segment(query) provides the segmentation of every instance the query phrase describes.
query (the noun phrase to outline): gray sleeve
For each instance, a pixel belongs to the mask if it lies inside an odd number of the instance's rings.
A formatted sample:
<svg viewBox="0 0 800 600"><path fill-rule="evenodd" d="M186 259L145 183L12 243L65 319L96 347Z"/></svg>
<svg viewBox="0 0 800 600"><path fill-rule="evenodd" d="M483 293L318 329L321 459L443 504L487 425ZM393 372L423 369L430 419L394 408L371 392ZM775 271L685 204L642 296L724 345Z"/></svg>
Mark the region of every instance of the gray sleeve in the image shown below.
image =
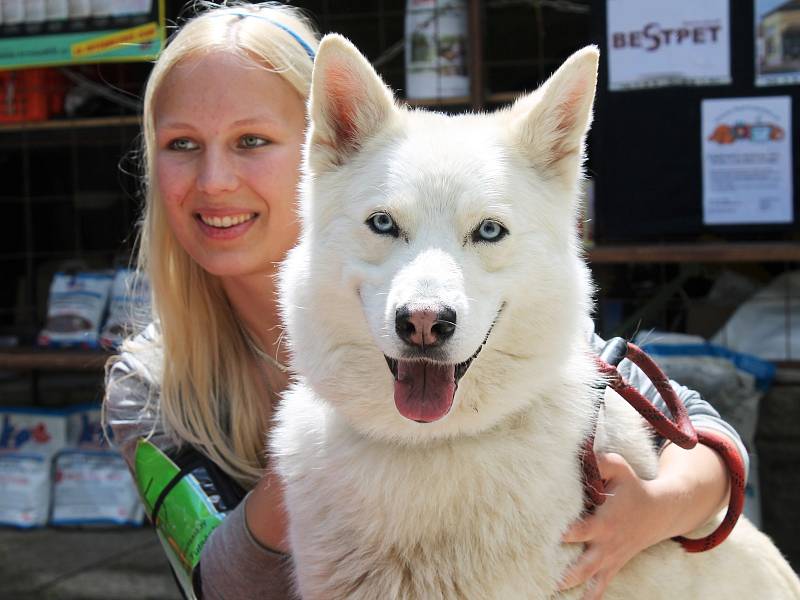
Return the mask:
<svg viewBox="0 0 800 600"><path fill-rule="evenodd" d="M292 592L291 575L291 557L261 545L250 533L245 520L245 499L224 520L213 532L204 546L200 561L200 575L203 600L249 600L256 597L268 600L285 600L297 598Z"/></svg>
<svg viewBox="0 0 800 600"><path fill-rule="evenodd" d="M261 546L248 530L244 516L245 498L236 508L230 511L210 536L202 550L200 560L200 583L203 599L220 599L231 600L261 598L268 600L282 600L291 598L291 557ZM132 356L124 356L109 369L106 384L105 421L113 434L113 442L125 458L133 475L136 441L140 438L148 438L163 451L174 447L179 443L165 434L159 420L157 387L147 372ZM191 596L190 590L184 590L187 595Z"/></svg>
<svg viewBox="0 0 800 600"><path fill-rule="evenodd" d="M749 475L749 456L739 434L728 422L723 419L710 403L703 399L698 392L681 385L670 379L670 384L686 407L689 418L695 428L709 430L725 435L735 444L742 458L745 468L745 476ZM665 402L645 374L633 363L625 358L619 365L618 370L625 379L665 414L672 416ZM594 351L599 352L605 344L604 340L597 335L593 334L592 344ZM657 437L658 445L662 447L665 442L664 438Z"/></svg>

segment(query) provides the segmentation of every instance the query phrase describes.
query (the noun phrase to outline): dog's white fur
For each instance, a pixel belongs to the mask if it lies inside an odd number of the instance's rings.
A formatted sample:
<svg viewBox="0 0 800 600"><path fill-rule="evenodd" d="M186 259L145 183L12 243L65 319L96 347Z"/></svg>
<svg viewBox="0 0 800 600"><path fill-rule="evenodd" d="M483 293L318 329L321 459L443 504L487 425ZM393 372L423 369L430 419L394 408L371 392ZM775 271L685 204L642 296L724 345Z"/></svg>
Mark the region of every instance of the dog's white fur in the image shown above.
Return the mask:
<svg viewBox="0 0 800 600"><path fill-rule="evenodd" d="M281 271L282 306L298 381L281 402L269 447L284 483L298 590L305 600L366 599L512 599L554 597L558 580L581 548L559 542L564 530L581 514L584 499L578 452L593 423L597 375L588 351L586 326L593 292L575 232L584 138L590 122L599 54L593 46L577 52L537 91L497 114L448 116L400 108L370 65L348 41L336 35L324 38L315 65L302 189L302 237ZM711 552L688 555L674 542L663 542L634 558L611 583L605 598L799 598L798 580L770 541L743 520L728 541ZM383 356L400 357L404 348L394 328L395 308L408 301L445 302L458 312L457 329L446 348L448 362L468 360L491 330L482 351L461 380L449 415L425 425L402 417L393 403L393 379ZM609 397L596 448L623 454L643 478L655 476L656 459L650 438L637 415L618 398ZM469 234L487 217L503 223L511 233L498 243L474 243ZM399 237L375 234L365 223L376 211L388 211L401 229ZM577 598L583 591L575 588L560 597Z"/></svg>

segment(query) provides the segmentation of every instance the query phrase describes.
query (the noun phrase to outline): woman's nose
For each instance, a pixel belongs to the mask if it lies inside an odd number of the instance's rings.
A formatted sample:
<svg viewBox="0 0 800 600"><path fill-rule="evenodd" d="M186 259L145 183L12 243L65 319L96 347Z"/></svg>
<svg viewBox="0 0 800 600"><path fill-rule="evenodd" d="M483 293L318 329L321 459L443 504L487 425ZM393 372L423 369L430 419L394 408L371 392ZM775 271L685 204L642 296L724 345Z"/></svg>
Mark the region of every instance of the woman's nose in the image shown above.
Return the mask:
<svg viewBox="0 0 800 600"><path fill-rule="evenodd" d="M213 195L233 191L237 188L239 180L234 159L223 149L217 149L209 147L205 152L201 161L196 183L199 191L209 195Z"/></svg>

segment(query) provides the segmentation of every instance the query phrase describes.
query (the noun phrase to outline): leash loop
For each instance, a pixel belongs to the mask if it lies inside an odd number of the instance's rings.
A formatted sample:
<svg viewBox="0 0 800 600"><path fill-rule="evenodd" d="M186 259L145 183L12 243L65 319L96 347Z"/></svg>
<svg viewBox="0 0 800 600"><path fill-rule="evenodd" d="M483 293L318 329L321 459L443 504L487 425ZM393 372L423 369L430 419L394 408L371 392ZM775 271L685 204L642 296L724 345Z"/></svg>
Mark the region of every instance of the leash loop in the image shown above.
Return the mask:
<svg viewBox="0 0 800 600"><path fill-rule="evenodd" d="M614 340L619 340L626 345L626 352L624 356L636 364L645 374L664 400L675 421L669 419L635 388L628 383L617 371L615 367L598 358L598 364L603 375L610 377L609 385L641 414L661 436L686 449L692 448L698 443L697 435L690 421L685 407L678 397L666 376L650 357L637 346L615 337Z"/></svg>
<svg viewBox="0 0 800 600"><path fill-rule="evenodd" d="M670 384L668 378L652 359L637 346L620 338L611 338L596 361L604 382L634 407L661 436L686 449L691 449L699 442L715 450L724 459L730 475L730 498L726 515L716 530L709 535L699 539L691 539L681 536L673 538L688 552L698 552L711 549L725 540L732 530L743 510L745 481L743 460L734 445L722 435L707 431L696 432L689 418L685 407ZM587 510L591 510L605 502L604 483L600 475L594 451L594 430L585 441L581 457L585 489ZM627 357L643 371L664 400L673 418L672 420L664 414L618 373L616 366Z"/></svg>

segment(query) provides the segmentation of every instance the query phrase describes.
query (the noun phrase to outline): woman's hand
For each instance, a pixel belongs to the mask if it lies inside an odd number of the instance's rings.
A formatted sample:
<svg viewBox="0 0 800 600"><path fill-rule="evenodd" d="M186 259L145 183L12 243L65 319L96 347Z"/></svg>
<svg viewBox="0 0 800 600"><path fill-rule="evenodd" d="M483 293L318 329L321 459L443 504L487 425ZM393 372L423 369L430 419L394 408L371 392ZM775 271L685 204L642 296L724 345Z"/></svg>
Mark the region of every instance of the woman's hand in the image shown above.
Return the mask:
<svg viewBox="0 0 800 600"><path fill-rule="evenodd" d="M565 590L592 580L584 595L584 600L599 600L612 579L636 554L654 544L677 535L684 535L707 522L727 501L729 480L726 466L716 452L701 444L687 451L669 443L660 456L658 477L650 481L640 479L623 457L617 454L597 454L597 461L601 476L606 482L607 500L594 513L574 523L564 535L563 542L585 544L585 551L563 576L560 589Z"/></svg>

